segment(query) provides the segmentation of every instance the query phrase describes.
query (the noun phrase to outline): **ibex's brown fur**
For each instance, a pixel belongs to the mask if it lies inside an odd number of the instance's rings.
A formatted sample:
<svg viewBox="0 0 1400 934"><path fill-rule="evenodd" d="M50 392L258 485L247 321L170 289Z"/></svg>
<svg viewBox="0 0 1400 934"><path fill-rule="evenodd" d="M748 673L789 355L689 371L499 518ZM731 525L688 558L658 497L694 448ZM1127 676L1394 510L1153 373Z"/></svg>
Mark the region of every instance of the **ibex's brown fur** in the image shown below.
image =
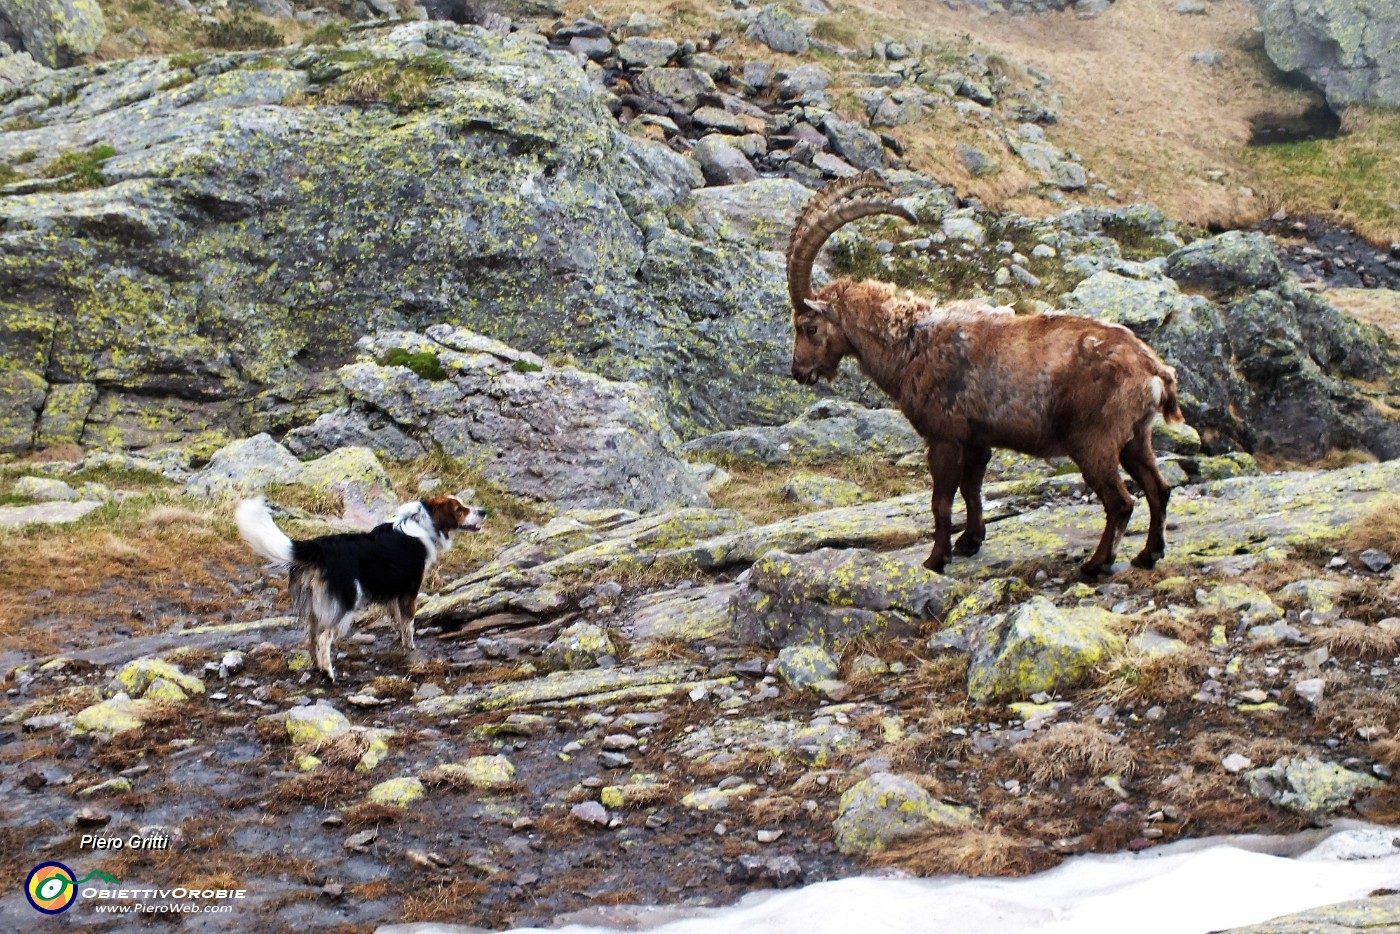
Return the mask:
<svg viewBox="0 0 1400 934"><path fill-rule="evenodd" d="M1097 549L1081 570L1091 576L1109 567L1134 505L1119 472L1120 464L1142 488L1151 513L1146 545L1133 564L1151 568L1165 553L1163 526L1170 488L1158 471L1150 437L1156 415L1180 422L1175 371L1126 328L1068 314L1019 315L978 302L958 302L941 307L924 300L898 296L893 286L875 281L836 280L813 293L810 288L811 264L830 233L858 217L889 213L913 220L907 209L869 191L890 192L889 184L872 172L828 186L799 217L788 246L788 275L794 315L793 378L807 384L835 377L841 359L853 356L863 371L892 398L927 443L933 486L934 545L925 566L942 571L951 553L975 555L985 538L980 486L993 446L1043 457L1066 455L1078 464L1086 482L1102 499L1108 520ZM950 545L952 499L960 489L967 508L967 526L954 547Z"/></svg>

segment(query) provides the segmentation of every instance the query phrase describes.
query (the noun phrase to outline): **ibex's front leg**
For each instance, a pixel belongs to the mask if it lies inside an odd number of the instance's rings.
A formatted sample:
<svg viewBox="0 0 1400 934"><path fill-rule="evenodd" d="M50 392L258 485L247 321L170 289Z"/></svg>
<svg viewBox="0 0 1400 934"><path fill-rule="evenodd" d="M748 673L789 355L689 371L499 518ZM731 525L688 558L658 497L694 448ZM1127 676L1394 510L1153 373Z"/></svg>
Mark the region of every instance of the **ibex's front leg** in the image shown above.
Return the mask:
<svg viewBox="0 0 1400 934"><path fill-rule="evenodd" d="M1081 568L1081 573L1087 577L1094 577L1107 571L1113 562L1115 553L1133 511L1133 501L1119 473L1116 457L1096 457L1092 455L1083 459L1075 458L1081 469L1085 482L1100 498L1106 514L1106 522L1104 531L1096 551Z"/></svg>
<svg viewBox="0 0 1400 934"><path fill-rule="evenodd" d="M964 556L976 555L985 540L985 530L981 494L982 483L992 450L987 447L968 446L963 449L964 462L960 490L966 507L966 523L964 532L957 540L954 546L955 553Z"/></svg>
<svg viewBox="0 0 1400 934"><path fill-rule="evenodd" d="M924 567L940 573L946 565L951 551L952 507L954 496L963 477L963 450L961 445L948 443L930 443L928 450L928 460L932 485L931 509L934 521L934 544L928 559L924 563Z"/></svg>

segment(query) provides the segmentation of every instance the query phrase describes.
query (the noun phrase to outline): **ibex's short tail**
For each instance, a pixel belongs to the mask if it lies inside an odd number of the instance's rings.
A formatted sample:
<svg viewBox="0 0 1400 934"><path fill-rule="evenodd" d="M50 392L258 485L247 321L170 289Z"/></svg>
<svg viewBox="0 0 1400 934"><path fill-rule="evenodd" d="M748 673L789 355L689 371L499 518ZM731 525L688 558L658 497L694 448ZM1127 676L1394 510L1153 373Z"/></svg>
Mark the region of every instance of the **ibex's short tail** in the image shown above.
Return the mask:
<svg viewBox="0 0 1400 934"><path fill-rule="evenodd" d="M1175 371L1172 367L1163 365L1159 370L1157 378L1160 384L1160 390L1157 394L1157 400L1164 419L1170 423L1184 422L1184 416L1180 408L1178 398L1178 386Z"/></svg>

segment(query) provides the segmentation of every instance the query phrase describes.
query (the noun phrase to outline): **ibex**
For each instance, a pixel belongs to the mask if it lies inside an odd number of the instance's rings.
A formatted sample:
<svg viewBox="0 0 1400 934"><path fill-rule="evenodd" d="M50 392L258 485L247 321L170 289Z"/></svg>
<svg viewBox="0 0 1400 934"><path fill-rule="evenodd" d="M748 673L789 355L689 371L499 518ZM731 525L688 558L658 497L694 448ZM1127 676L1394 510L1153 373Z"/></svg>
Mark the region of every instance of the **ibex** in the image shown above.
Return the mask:
<svg viewBox="0 0 1400 934"><path fill-rule="evenodd" d="M894 286L876 281L835 280L814 293L811 289L812 264L824 243L837 229L861 217L886 214L916 222L912 213L892 200L892 187L873 171L831 183L812 197L797 218L787 249L787 271L794 330L792 377L805 385L835 377L842 358L853 356L863 372L891 397L926 442L932 484L933 546L924 566L942 572L952 551L967 556L978 553L986 535L980 492L992 447L1008 448L1038 457L1069 456L1105 507L1106 525L1096 551L1080 569L1088 577L1109 569L1134 505L1119 472L1120 464L1142 489L1151 513L1145 546L1131 563L1149 569L1165 554L1163 527L1170 488L1157 468L1151 431L1158 412L1170 421L1181 421L1175 371L1125 327L1067 314L1017 315L970 300L942 306L912 296L898 297ZM966 527L954 546L950 544L954 490L960 490L966 504Z"/></svg>

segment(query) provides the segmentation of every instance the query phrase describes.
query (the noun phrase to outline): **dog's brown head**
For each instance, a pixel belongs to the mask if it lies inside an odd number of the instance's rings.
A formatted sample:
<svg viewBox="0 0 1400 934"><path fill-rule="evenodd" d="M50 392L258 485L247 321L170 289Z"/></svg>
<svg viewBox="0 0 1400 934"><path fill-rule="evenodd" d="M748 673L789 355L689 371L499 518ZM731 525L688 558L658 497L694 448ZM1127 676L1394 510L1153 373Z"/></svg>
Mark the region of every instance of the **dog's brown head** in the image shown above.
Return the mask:
<svg viewBox="0 0 1400 934"><path fill-rule="evenodd" d="M455 496L441 496L425 499L422 502L433 522L435 528L441 535L448 535L457 530L478 531L485 517L485 510L480 507L468 506Z"/></svg>

